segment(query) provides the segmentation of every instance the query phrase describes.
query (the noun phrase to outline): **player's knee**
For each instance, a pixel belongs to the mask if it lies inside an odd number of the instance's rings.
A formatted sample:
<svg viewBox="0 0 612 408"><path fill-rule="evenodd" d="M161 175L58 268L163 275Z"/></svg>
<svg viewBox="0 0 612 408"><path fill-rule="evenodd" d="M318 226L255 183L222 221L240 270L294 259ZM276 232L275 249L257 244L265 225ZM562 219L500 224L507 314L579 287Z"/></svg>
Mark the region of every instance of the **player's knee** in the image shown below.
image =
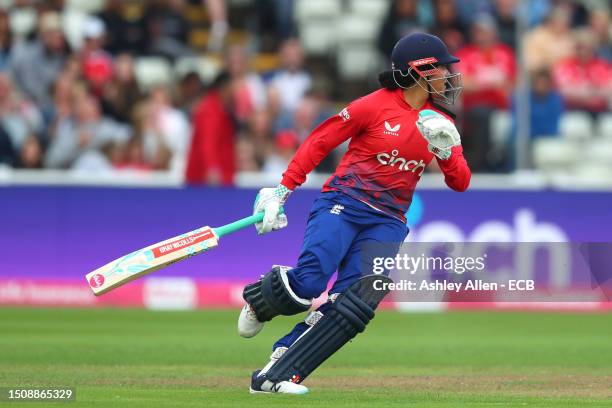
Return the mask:
<svg viewBox="0 0 612 408"><path fill-rule="evenodd" d="M326 291L329 280L337 268L337 265L327 262L320 256L312 252L301 254L299 265L287 273L291 286L297 295L303 298L316 298Z"/></svg>
<svg viewBox="0 0 612 408"><path fill-rule="evenodd" d="M303 279L291 281L291 286L294 291L299 297L311 299L319 297L327 288L327 279L312 279Z"/></svg>

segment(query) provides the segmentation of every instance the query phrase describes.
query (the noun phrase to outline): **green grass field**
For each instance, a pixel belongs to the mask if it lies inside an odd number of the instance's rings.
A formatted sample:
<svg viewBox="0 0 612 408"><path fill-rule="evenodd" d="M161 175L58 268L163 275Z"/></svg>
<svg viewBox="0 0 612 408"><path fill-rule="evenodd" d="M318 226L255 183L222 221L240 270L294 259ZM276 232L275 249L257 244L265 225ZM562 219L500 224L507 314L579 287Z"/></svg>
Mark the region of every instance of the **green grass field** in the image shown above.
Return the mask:
<svg viewBox="0 0 612 408"><path fill-rule="evenodd" d="M235 332L236 311L156 312L137 310L82 310L0 309L0 386L71 386L77 389L77 402L66 405L72 407L274 407L278 406L353 407L612 407L612 314L510 313L457 312L442 314L403 314L392 312L380 312L367 331L329 360L304 383L312 389L306 396L250 395L248 391L250 372L267 361L272 341L291 326L294 319L285 318L272 322L255 339L241 339ZM51 403L0 403L0 406L65 406Z"/></svg>

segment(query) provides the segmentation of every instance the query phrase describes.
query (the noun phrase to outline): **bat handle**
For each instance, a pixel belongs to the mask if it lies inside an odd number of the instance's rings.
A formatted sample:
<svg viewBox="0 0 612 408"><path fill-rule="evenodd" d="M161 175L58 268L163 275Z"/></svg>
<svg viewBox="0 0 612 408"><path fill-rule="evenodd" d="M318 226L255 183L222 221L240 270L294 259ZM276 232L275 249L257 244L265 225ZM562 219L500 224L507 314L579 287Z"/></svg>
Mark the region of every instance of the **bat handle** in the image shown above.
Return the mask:
<svg viewBox="0 0 612 408"><path fill-rule="evenodd" d="M262 221L264 216L264 212L260 212L258 213L238 220L229 224L224 225L213 229L214 233L219 237L232 233L260 222ZM285 208L281 207L280 214L284 213L284 209Z"/></svg>

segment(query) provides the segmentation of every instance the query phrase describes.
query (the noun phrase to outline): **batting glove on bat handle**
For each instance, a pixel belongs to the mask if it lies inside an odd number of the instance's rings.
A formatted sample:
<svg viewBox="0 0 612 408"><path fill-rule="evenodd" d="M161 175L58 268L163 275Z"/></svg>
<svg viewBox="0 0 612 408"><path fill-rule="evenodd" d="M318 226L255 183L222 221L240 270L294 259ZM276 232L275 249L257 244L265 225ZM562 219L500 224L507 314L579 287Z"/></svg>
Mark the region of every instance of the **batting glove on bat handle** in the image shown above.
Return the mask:
<svg viewBox="0 0 612 408"><path fill-rule="evenodd" d="M428 150L437 157L442 160L446 160L451 157L452 148L461 144L460 136L454 124L444 116L432 110L427 109L419 112L419 118L416 122L416 125L422 135L428 142Z"/></svg>
<svg viewBox="0 0 612 408"><path fill-rule="evenodd" d="M259 235L284 228L288 225L288 221L287 217L282 210L283 205L292 191L280 183L276 188L265 188L261 189L256 197L253 210L254 214L264 211L264 216L262 222L254 224Z"/></svg>

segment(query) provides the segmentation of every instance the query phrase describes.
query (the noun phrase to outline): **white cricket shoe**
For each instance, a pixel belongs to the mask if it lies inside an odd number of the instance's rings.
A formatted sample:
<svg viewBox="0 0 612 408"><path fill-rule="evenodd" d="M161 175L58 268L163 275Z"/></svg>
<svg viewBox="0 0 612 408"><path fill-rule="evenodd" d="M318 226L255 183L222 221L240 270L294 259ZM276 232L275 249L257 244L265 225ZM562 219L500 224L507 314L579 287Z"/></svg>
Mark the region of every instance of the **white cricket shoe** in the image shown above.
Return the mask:
<svg viewBox="0 0 612 408"><path fill-rule="evenodd" d="M262 329L265 323L258 321L257 317L251 306L247 303L242 309L240 313L237 326L239 335L245 338L250 338L256 336Z"/></svg>
<svg viewBox="0 0 612 408"><path fill-rule="evenodd" d="M308 393L308 388L300 384L297 384L290 381L282 381L275 383L266 379L265 374L259 375L261 370L256 370L252 376L250 391L251 394L258 394L262 393L267 394L275 394L273 393L287 394L302 395Z"/></svg>

